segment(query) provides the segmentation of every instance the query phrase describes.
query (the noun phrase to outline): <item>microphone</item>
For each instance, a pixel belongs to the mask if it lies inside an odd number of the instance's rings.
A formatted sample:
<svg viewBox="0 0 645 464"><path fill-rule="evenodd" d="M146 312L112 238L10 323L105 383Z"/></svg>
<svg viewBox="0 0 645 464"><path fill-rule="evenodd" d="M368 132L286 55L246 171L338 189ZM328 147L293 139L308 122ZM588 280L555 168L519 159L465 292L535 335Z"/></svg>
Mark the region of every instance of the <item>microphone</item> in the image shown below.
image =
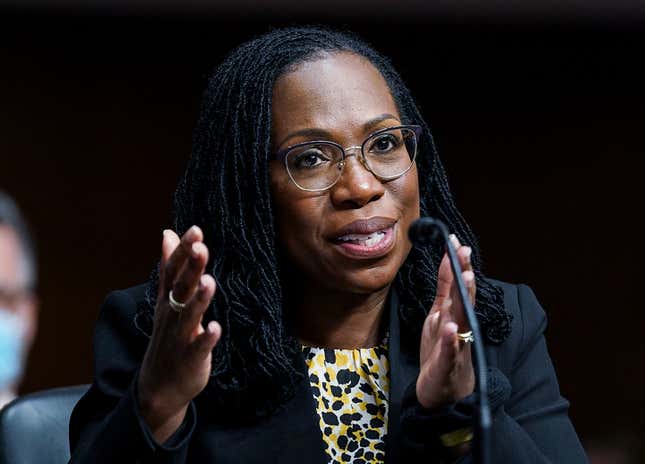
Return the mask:
<svg viewBox="0 0 645 464"><path fill-rule="evenodd" d="M410 227L408 233L411 242L416 246L424 246L442 239L445 246L459 294L466 316L473 334L474 364L478 392L477 399L477 420L475 424L474 451L475 462L481 464L488 464L490 460L490 432L491 420L487 388L487 367L479 324L462 278L462 270L458 260L456 252L449 238L448 229L442 221L429 217L422 217L414 222Z"/></svg>

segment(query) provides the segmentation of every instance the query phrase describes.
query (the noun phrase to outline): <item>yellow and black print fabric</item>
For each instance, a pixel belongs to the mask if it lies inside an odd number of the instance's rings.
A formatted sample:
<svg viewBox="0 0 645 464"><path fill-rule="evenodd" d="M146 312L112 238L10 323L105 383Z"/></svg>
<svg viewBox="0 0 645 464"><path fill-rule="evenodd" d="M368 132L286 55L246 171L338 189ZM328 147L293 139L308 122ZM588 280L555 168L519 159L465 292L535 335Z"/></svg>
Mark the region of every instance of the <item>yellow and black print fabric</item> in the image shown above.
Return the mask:
<svg viewBox="0 0 645 464"><path fill-rule="evenodd" d="M377 347L360 349L334 349L311 347L302 347L309 372L309 377L320 420L320 426L330 464L343 463L366 464L384 463L385 445L384 441L387 431L387 425L389 393L389 366L387 352L387 339Z"/></svg>

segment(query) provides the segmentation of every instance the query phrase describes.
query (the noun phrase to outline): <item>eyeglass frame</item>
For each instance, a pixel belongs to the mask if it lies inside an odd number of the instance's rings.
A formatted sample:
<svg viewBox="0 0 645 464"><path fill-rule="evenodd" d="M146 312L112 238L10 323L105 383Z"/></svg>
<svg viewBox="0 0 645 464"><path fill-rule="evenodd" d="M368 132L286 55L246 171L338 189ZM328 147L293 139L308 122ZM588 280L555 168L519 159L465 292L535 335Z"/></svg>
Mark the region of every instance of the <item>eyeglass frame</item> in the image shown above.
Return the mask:
<svg viewBox="0 0 645 464"><path fill-rule="evenodd" d="M404 175L411 169L414 164L418 150L418 144L422 131L422 126L410 124L412 125L399 125L381 129L367 136L360 146L358 145L343 147L339 144L333 141L327 140L314 140L301 142L280 150L275 154L274 159L283 162L288 175L293 183L301 190L311 192L321 192L330 189L339 181L342 176L346 158L353 155L348 155L346 151L353 150L351 151L360 150L360 155L359 161L363 166L367 170L382 182L394 180ZM342 157L339 162L341 166L338 178L330 185L324 188L316 189L309 189L301 187L295 180L287 165L287 154L292 150L296 148L317 143L322 143L336 147L341 151ZM374 137L379 135L397 129L406 129L411 130L416 138L415 151L411 158L411 162L407 169L400 173L393 176L384 177L376 174L368 164L364 151L365 144Z"/></svg>

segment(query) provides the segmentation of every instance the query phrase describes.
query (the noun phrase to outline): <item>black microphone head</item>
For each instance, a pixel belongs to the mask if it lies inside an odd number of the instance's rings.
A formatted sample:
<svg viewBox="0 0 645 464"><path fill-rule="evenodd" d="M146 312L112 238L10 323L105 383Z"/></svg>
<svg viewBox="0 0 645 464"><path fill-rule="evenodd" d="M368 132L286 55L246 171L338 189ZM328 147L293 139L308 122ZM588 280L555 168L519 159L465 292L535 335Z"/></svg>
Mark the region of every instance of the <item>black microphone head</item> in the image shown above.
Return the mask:
<svg viewBox="0 0 645 464"><path fill-rule="evenodd" d="M420 246L426 245L441 239L441 233L438 221L430 217L421 217L412 223L408 231L408 235L413 245Z"/></svg>

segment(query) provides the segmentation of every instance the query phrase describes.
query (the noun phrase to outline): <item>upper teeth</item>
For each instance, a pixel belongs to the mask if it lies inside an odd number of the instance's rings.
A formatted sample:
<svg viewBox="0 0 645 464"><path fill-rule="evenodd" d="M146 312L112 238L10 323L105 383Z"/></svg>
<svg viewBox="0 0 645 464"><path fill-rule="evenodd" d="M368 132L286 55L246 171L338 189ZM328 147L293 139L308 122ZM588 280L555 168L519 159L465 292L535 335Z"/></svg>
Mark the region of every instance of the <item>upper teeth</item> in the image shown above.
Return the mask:
<svg viewBox="0 0 645 464"><path fill-rule="evenodd" d="M350 234L339 237L339 240L344 241L356 241L365 242L367 246L377 243L385 235L385 231L377 231L370 234Z"/></svg>

